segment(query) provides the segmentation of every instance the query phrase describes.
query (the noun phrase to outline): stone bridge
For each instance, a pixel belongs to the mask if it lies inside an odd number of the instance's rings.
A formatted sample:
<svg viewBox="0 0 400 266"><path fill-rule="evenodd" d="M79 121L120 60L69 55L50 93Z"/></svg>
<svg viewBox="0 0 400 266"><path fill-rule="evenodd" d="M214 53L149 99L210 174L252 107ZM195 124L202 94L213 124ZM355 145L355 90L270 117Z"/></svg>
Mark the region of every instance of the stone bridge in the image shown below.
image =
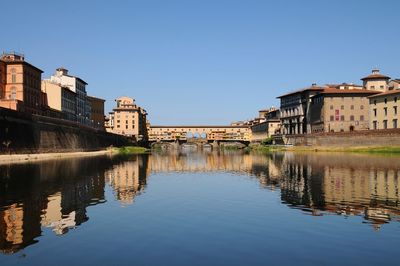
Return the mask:
<svg viewBox="0 0 400 266"><path fill-rule="evenodd" d="M251 129L247 126L210 126L204 125L206 126L151 126L148 132L149 142L175 142L173 141L185 142L202 139L208 142L232 141L243 142L250 142L251 138Z"/></svg>

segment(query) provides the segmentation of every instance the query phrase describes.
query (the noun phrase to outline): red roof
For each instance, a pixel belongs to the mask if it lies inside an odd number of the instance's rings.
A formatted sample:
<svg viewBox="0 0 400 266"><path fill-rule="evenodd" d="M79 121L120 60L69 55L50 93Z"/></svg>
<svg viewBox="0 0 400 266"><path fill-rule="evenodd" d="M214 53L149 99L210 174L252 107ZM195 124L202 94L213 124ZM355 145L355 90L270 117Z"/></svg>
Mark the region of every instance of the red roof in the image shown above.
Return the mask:
<svg viewBox="0 0 400 266"><path fill-rule="evenodd" d="M331 88L327 88L322 91L321 94L376 94L380 92L378 91L369 90L363 89L354 89L342 90L335 88L329 87Z"/></svg>
<svg viewBox="0 0 400 266"><path fill-rule="evenodd" d="M277 97L277 98L281 98L289 95L300 93L307 91L322 91L327 87L323 86L325 87L319 86L312 86L310 87L309 87L298 90L282 95Z"/></svg>
<svg viewBox="0 0 400 266"><path fill-rule="evenodd" d="M392 90L385 92L370 96L369 96L370 98L375 97L390 95L395 94L400 94L400 89L396 89L398 90Z"/></svg>
<svg viewBox="0 0 400 266"><path fill-rule="evenodd" d="M367 79L390 79L390 77L377 73L372 73L374 74L370 74L370 75L363 78L360 79L363 80L363 81Z"/></svg>

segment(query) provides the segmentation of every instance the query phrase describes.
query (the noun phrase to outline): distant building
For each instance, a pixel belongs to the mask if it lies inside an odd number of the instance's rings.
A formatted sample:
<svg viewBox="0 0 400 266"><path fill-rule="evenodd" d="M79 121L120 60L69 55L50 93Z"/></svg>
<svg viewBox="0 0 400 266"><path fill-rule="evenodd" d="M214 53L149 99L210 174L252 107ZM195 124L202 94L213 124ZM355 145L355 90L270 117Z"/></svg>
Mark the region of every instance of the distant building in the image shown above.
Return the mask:
<svg viewBox="0 0 400 266"><path fill-rule="evenodd" d="M40 88L41 86L41 76L43 71L25 61L25 59L23 55L15 53L3 53L0 57L0 107L11 109L32 114L42 114L43 110L46 106L45 97Z"/></svg>
<svg viewBox="0 0 400 266"><path fill-rule="evenodd" d="M367 97L379 93L376 91L361 89L339 89L335 87L333 88L327 88L312 97L310 108L310 117L311 133L333 132L337 132L361 130L365 130L369 129L369 101Z"/></svg>
<svg viewBox="0 0 400 266"><path fill-rule="evenodd" d="M105 101L106 100L91 96L88 96L87 99L90 103L91 108L91 112L90 116L93 122L93 125L95 128L104 129L105 125L104 106Z"/></svg>
<svg viewBox="0 0 400 266"><path fill-rule="evenodd" d="M57 68L55 75L51 76L50 80L64 87L68 88L72 91L76 93L76 114L77 122L82 124L91 125L90 110L90 106L87 100L86 85L89 85L85 81L78 77L72 76L68 74L68 70L64 68Z"/></svg>
<svg viewBox="0 0 400 266"><path fill-rule="evenodd" d="M262 110L259 111L259 118L265 119L264 120L264 121L260 123L250 126L251 132L251 141L254 142L260 142L280 132L281 125L280 118L280 110L273 107L268 109Z"/></svg>
<svg viewBox="0 0 400 266"><path fill-rule="evenodd" d="M63 86L60 84L50 80L42 80L41 90L46 93L47 99L47 103L49 107L56 110L61 111L64 119L72 121L76 121L76 93L71 90L67 87Z"/></svg>
<svg viewBox="0 0 400 266"><path fill-rule="evenodd" d="M380 73L379 69L373 69L371 74L361 79L363 81L363 85L364 89L377 91L382 92L384 92L388 90L390 77L380 74Z"/></svg>
<svg viewBox="0 0 400 266"><path fill-rule="evenodd" d="M322 87L312 83L312 86L289 93L278 97L280 100L280 118L282 126L282 134L286 135L295 134L302 134L311 133L310 114L310 110L311 98L315 95L324 90L326 86Z"/></svg>
<svg viewBox="0 0 400 266"><path fill-rule="evenodd" d="M135 104L135 99L128 97L120 97L115 100L117 105L110 114L109 112L108 123L106 130L113 133L135 138L137 140L147 140L147 115L146 111L142 108Z"/></svg>
<svg viewBox="0 0 400 266"><path fill-rule="evenodd" d="M371 129L390 129L399 128L400 110L399 112L400 104L400 89L393 89L386 92L370 96L369 98L370 126Z"/></svg>

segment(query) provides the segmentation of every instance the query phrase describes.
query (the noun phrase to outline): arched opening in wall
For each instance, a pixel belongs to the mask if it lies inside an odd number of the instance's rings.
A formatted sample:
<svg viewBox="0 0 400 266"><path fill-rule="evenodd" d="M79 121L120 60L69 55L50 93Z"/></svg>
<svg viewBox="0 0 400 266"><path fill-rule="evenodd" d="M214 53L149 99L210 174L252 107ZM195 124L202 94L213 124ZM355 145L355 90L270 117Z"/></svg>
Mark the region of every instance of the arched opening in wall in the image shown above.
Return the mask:
<svg viewBox="0 0 400 266"><path fill-rule="evenodd" d="M200 138L205 139L207 138L207 134L204 132L203 131L200 135Z"/></svg>
<svg viewBox="0 0 400 266"><path fill-rule="evenodd" d="M189 132L186 133L186 136L188 139L193 138L193 133L189 131Z"/></svg>
<svg viewBox="0 0 400 266"><path fill-rule="evenodd" d="M197 139L200 138L200 134L197 132L193 134L193 137Z"/></svg>
<svg viewBox="0 0 400 266"><path fill-rule="evenodd" d="M352 124L349 129L351 130L349 131L354 131L354 126Z"/></svg>

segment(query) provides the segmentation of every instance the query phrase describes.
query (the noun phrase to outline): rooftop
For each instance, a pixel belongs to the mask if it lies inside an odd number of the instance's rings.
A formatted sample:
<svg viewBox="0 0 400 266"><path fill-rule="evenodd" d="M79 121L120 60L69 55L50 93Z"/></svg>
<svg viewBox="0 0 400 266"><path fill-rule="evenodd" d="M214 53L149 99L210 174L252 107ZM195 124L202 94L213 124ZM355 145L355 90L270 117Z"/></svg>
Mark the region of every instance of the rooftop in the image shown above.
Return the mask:
<svg viewBox="0 0 400 266"><path fill-rule="evenodd" d="M396 89L398 90L392 90L385 92L369 96L369 98L379 97L382 96L392 95L399 94L400 96L400 89Z"/></svg>
<svg viewBox="0 0 400 266"><path fill-rule="evenodd" d="M366 81L364 80L373 79L390 79L390 77L380 74L380 73L379 69L373 69L371 74L365 77L361 78L361 80Z"/></svg>
<svg viewBox="0 0 400 266"><path fill-rule="evenodd" d="M312 86L300 89L300 90L293 91L283 95L276 97L279 98L280 98L294 94L300 93L308 91L321 91L325 89L327 87L325 86L319 86L315 84L312 84Z"/></svg>

